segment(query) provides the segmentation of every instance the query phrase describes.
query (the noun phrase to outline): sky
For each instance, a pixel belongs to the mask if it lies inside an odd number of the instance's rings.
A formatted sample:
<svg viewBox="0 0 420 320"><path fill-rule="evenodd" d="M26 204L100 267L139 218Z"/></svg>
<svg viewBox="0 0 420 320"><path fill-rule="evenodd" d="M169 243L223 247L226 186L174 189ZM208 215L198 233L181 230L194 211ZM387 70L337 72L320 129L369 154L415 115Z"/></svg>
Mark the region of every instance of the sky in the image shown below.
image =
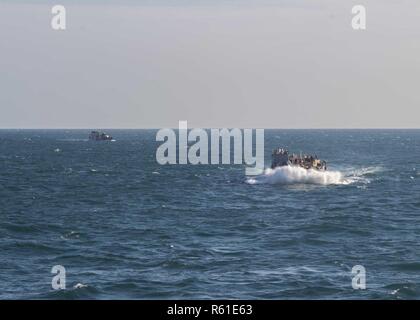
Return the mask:
<svg viewBox="0 0 420 320"><path fill-rule="evenodd" d="M420 128L420 2L416 0L277 0L200 0L110 1L99 0L77 1L20 0L8 1L0 0L0 128L154 128L177 127L180 120L188 120L188 127L241 128ZM59 31L51 29L51 6L62 3L66 8L67 30ZM367 30L353 30L351 8L357 4L365 5L367 12Z"/></svg>

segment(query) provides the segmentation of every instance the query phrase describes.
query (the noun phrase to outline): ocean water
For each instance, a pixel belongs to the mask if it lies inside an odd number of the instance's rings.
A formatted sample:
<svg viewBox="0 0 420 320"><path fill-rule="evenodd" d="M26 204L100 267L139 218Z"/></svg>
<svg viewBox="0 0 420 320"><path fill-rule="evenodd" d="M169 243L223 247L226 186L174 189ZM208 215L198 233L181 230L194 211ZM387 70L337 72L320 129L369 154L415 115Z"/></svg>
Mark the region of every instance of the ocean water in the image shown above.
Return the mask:
<svg viewBox="0 0 420 320"><path fill-rule="evenodd" d="M265 130L266 166L270 165L270 150L281 145L292 151L314 153L328 161L329 169L327 173L301 171L295 168L268 169L262 176L246 177L243 165L159 165L156 161L156 130L108 130L116 141L109 142L87 141L88 130L0 130L0 299L7 299L280 299L420 299L420 130ZM53 290L51 267L62 264L66 270L66 290ZM363 265L366 270L366 290L353 290L351 269L356 265Z"/></svg>

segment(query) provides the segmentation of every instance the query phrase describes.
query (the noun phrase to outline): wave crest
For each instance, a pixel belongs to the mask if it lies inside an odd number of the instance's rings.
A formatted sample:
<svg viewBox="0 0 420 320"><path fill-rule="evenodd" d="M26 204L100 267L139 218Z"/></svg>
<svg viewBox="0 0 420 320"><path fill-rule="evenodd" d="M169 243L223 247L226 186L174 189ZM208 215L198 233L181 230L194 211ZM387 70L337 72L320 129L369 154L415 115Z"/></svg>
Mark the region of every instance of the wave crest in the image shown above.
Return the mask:
<svg viewBox="0 0 420 320"><path fill-rule="evenodd" d="M296 184L300 183L307 184L329 185L333 184L348 184L352 182L348 179L346 179L340 171L320 171L312 169L307 170L303 168L295 166L284 166L273 169L267 168L262 175L245 180L249 184Z"/></svg>

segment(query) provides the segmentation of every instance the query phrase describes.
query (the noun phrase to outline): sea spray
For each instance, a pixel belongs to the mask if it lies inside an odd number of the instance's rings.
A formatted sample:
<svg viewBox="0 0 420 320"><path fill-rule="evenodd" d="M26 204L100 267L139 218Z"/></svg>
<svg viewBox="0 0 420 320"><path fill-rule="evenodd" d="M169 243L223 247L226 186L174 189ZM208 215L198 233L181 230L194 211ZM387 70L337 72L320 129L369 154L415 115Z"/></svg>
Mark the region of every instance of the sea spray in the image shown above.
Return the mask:
<svg viewBox="0 0 420 320"><path fill-rule="evenodd" d="M313 169L308 170L297 166L284 166L273 169L267 168L262 175L247 179L246 182L250 184L297 184L301 183L306 184L318 184L322 185L341 184L347 184L351 182L345 179L341 172L337 171L320 171Z"/></svg>

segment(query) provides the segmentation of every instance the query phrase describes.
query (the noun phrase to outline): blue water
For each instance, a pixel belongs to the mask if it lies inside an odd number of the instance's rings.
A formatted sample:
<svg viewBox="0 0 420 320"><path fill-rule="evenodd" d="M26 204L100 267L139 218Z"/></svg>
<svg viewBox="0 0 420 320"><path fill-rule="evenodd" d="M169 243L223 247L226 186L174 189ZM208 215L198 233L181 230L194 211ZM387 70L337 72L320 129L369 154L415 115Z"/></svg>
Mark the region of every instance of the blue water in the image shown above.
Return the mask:
<svg viewBox="0 0 420 320"><path fill-rule="evenodd" d="M87 130L61 131L0 130L0 299L28 298L33 299L178 299L182 298L275 299L420 299L420 130L265 130L266 165L270 160L270 150L278 146L287 146L291 151L314 153L328 161L333 180L284 176L294 173L269 172L253 180L246 177L242 165L161 166L156 161L156 130L108 130L117 140L113 142L92 142L86 140ZM56 291L51 288L51 269L55 264L66 267L66 290ZM366 269L366 290L354 290L351 285L353 265L363 265Z"/></svg>

